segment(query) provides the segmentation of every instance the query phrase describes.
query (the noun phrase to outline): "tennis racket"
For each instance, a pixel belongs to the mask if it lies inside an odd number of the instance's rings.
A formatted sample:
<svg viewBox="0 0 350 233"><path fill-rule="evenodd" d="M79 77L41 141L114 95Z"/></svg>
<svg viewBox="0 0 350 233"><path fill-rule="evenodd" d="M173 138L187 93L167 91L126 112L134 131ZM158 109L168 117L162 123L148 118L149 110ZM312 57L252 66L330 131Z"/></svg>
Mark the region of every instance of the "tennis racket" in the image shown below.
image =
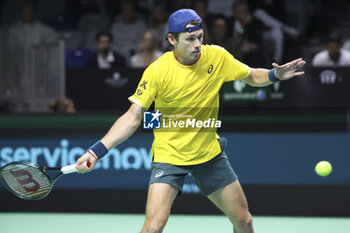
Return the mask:
<svg viewBox="0 0 350 233"><path fill-rule="evenodd" d="M23 199L28 200L39 200L45 198L51 191L56 181L62 176L66 174L77 172L77 169L75 168L75 164L69 165L61 168L55 167L40 167L34 164L25 162L13 162L7 164L1 168L0 173L0 178L5 187L12 193L16 196ZM59 173L52 179L48 174L47 171L55 171ZM91 164L88 160L85 164L86 168L90 168Z"/></svg>

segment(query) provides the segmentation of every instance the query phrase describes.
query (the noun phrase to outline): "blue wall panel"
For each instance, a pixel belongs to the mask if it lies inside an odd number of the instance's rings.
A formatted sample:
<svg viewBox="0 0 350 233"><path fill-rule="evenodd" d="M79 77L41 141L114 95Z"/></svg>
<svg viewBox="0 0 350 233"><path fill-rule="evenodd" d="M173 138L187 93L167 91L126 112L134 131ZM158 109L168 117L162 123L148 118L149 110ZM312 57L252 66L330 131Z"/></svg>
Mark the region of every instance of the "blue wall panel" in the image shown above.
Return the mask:
<svg viewBox="0 0 350 233"><path fill-rule="evenodd" d="M226 152L236 173L243 184L341 184L350 184L350 171L348 167L350 163L350 134L340 133L324 134L297 133L293 134L273 133L269 134L265 133L258 134L254 133L221 133L222 139L227 141ZM88 174L82 175L75 174L62 177L56 184L56 188L147 188L152 160L150 152L153 136L149 134L136 134L115 149L111 150L109 154L97 164L96 170ZM49 166L61 166L73 163L91 145L102 135L63 137L65 138L55 136L45 137L10 139L0 140L0 166L16 160L28 161ZM334 170L329 177L320 177L315 174L314 169L315 164L321 160L327 160L332 163ZM185 192L192 192L197 190L189 178L185 187Z"/></svg>

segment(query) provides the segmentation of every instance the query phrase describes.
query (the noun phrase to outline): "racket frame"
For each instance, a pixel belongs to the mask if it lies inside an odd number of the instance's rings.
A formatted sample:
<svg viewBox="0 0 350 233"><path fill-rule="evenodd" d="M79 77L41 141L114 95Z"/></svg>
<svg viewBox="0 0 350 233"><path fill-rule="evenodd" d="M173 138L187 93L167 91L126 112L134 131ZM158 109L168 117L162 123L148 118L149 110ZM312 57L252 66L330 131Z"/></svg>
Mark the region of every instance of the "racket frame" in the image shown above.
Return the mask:
<svg viewBox="0 0 350 233"><path fill-rule="evenodd" d="M29 200L39 200L44 198L50 194L54 184L63 174L63 171L62 173L61 168L53 167L47 167L45 166L41 167L35 164L27 162L12 162L7 164L0 169L0 179L1 181L7 189L8 190L13 194L18 197L22 199ZM12 166L10 165L23 165L35 168L36 169L38 169L47 177L51 184L50 185L49 191L44 195L36 198L29 198L24 195L21 194L14 191L13 190L13 189L9 187L7 183L3 178L2 174L2 170L8 166ZM51 171L59 171L59 174L56 175L54 179L53 179L47 174L46 170Z"/></svg>

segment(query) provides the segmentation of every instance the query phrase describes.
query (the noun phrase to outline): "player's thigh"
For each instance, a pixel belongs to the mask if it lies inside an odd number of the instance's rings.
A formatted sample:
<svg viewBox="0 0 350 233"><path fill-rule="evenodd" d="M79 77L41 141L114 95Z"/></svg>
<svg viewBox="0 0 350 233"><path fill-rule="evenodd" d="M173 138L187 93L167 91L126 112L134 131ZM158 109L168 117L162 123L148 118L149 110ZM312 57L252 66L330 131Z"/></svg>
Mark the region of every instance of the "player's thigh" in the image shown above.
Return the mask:
<svg viewBox="0 0 350 233"><path fill-rule="evenodd" d="M209 199L229 217L231 221L243 219L247 218L251 214L249 214L247 201L242 189L238 179L232 183L216 191L208 196Z"/></svg>
<svg viewBox="0 0 350 233"><path fill-rule="evenodd" d="M149 220L162 221L166 221L170 213L171 206L179 191L178 189L171 185L166 183L154 183L149 186L146 209L146 221Z"/></svg>

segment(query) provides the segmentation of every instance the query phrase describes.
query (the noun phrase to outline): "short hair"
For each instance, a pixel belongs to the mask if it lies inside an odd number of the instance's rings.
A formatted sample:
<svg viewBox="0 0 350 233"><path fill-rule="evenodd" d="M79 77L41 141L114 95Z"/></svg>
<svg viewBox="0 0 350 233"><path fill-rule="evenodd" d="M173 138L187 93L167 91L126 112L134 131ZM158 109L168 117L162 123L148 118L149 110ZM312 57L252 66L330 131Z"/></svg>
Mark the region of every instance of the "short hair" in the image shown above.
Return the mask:
<svg viewBox="0 0 350 233"><path fill-rule="evenodd" d="M113 39L114 39L112 34L110 32L104 31L99 32L97 33L95 39L97 43L103 35L104 36L109 37L111 43L112 41L113 43Z"/></svg>
<svg viewBox="0 0 350 233"><path fill-rule="evenodd" d="M329 34L327 39L327 43L333 43L331 42L336 43L340 43L341 45L342 41L341 36L340 37L339 33L338 33L332 32L334 33Z"/></svg>
<svg viewBox="0 0 350 233"><path fill-rule="evenodd" d="M173 36L175 39L176 40L178 41L179 36L179 32L172 32L168 34L174 35ZM168 40L168 37L166 37L166 40Z"/></svg>

